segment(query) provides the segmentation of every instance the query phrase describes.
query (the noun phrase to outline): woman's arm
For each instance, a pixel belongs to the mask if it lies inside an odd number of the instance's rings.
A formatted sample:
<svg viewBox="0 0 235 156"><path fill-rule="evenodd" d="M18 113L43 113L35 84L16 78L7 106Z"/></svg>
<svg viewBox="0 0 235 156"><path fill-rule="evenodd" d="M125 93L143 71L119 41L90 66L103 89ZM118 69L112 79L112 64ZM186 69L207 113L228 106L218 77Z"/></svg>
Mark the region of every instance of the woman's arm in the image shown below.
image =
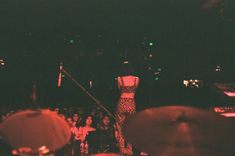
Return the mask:
<svg viewBox="0 0 235 156"><path fill-rule="evenodd" d="M139 77L136 77L136 87L140 86L139 85Z"/></svg>
<svg viewBox="0 0 235 156"><path fill-rule="evenodd" d="M117 77L118 88L120 89L122 82L121 83L121 78L119 77Z"/></svg>

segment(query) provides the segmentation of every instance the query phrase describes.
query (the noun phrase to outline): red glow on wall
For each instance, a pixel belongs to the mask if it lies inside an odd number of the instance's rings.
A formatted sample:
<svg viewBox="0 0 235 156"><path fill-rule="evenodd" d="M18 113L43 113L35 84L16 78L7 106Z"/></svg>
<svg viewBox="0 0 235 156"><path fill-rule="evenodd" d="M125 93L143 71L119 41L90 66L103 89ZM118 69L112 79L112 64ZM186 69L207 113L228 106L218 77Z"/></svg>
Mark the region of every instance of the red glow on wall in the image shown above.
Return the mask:
<svg viewBox="0 0 235 156"><path fill-rule="evenodd" d="M235 92L232 92L224 91L224 95L225 94L230 97L235 97Z"/></svg>
<svg viewBox="0 0 235 156"><path fill-rule="evenodd" d="M219 113L221 113L226 112L224 110L218 107L215 107L214 110L214 112Z"/></svg>
<svg viewBox="0 0 235 156"><path fill-rule="evenodd" d="M221 113L222 116L229 117L235 117L235 112L231 113Z"/></svg>

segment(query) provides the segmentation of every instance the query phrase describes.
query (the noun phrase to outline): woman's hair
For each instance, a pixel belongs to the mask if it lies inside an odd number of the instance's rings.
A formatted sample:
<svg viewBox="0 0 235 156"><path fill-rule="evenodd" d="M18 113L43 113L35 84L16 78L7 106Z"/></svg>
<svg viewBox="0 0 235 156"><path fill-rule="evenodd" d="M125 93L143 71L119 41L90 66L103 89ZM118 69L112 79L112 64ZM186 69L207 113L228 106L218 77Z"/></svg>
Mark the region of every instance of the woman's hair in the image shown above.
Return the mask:
<svg viewBox="0 0 235 156"><path fill-rule="evenodd" d="M96 123L96 121L94 117L95 116L90 115L86 115L82 120L81 122L81 126L85 126L86 125L86 121L88 117L91 117L92 121L92 122L91 126L94 127L95 127Z"/></svg>
<svg viewBox="0 0 235 156"><path fill-rule="evenodd" d="M121 63L119 72L119 76L134 75L135 75L133 67L130 63L129 61L125 61Z"/></svg>

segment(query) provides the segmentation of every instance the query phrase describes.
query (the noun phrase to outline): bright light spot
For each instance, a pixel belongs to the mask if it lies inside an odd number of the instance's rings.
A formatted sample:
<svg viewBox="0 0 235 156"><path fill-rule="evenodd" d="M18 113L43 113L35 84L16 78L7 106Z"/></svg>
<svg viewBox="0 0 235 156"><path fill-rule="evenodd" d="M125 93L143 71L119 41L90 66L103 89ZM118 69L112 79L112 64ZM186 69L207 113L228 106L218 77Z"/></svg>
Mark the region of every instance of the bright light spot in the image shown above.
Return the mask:
<svg viewBox="0 0 235 156"><path fill-rule="evenodd" d="M183 80L183 84L187 87L197 87L198 88L203 85L203 82L200 80L195 79L192 79L188 80Z"/></svg>
<svg viewBox="0 0 235 156"><path fill-rule="evenodd" d="M159 80L158 76L157 78L156 76L155 80Z"/></svg>
<svg viewBox="0 0 235 156"><path fill-rule="evenodd" d="M230 112L232 113L221 113L220 115L227 117L235 117L235 113L233 112L234 113Z"/></svg>
<svg viewBox="0 0 235 156"><path fill-rule="evenodd" d="M127 61L122 62L125 64L126 64L130 63Z"/></svg>
<svg viewBox="0 0 235 156"><path fill-rule="evenodd" d="M149 46L153 46L153 42L151 42L150 41Z"/></svg>
<svg viewBox="0 0 235 156"><path fill-rule="evenodd" d="M187 80L183 80L183 84L187 87L189 83L189 81Z"/></svg>
<svg viewBox="0 0 235 156"><path fill-rule="evenodd" d="M92 88L93 86L93 81L89 81L89 87Z"/></svg>
<svg viewBox="0 0 235 156"><path fill-rule="evenodd" d="M235 92L232 92L224 91L224 95L225 94L230 97L235 97Z"/></svg>
<svg viewBox="0 0 235 156"><path fill-rule="evenodd" d="M219 113L226 112L224 110L218 107L215 107L214 110L214 112Z"/></svg>
<svg viewBox="0 0 235 156"><path fill-rule="evenodd" d="M75 40L72 39L68 41L72 44L75 43Z"/></svg>
<svg viewBox="0 0 235 156"><path fill-rule="evenodd" d="M219 65L217 65L215 69L216 72L221 72L222 71L222 67Z"/></svg>
<svg viewBox="0 0 235 156"><path fill-rule="evenodd" d="M0 65L3 66L5 65L5 63L3 59L0 59Z"/></svg>

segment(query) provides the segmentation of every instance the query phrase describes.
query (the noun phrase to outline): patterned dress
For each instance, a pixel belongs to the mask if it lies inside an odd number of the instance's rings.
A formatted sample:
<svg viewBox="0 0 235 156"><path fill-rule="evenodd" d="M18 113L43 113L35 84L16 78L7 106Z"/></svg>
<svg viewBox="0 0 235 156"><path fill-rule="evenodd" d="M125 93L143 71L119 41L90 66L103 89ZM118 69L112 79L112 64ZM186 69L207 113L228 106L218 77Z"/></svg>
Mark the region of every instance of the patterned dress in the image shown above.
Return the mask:
<svg viewBox="0 0 235 156"><path fill-rule="evenodd" d="M119 135L118 138L119 148L122 155L132 155L133 153L132 149L132 145L130 143L126 142L124 137L122 133L122 129L121 128L124 122L126 117L129 115L134 114L136 111L135 101L134 98L120 98L118 103L116 112L117 122L117 127ZM137 89L136 78L135 78L133 86L124 86L124 83L122 77L121 79L122 85L121 83L120 89L121 93L135 93L136 89Z"/></svg>

